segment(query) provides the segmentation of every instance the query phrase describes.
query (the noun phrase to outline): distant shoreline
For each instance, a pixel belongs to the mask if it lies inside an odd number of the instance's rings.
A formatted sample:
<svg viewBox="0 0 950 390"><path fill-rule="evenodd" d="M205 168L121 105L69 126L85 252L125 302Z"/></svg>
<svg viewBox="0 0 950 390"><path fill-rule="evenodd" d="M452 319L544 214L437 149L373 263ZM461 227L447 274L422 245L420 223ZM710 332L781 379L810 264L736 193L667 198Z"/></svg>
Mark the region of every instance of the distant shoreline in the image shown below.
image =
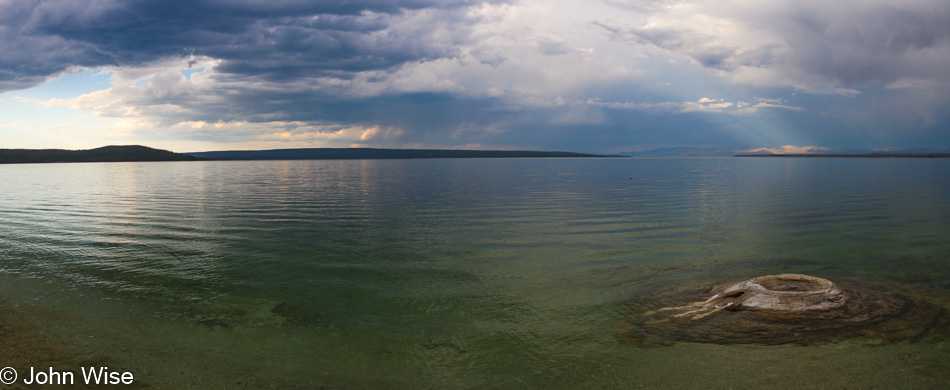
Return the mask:
<svg viewBox="0 0 950 390"><path fill-rule="evenodd" d="M212 160L321 160L332 159L336 160L345 159L422 159L445 158L593 158L627 157L612 155L601 155L556 151L519 151L497 150L460 150L438 149L386 149L364 148L309 148L305 149L288 149L241 151L221 151L185 153L187 155Z"/></svg>
<svg viewBox="0 0 950 390"><path fill-rule="evenodd" d="M950 158L950 153L868 153L864 154L743 154L735 155L732 157L821 157L844 158Z"/></svg>
<svg viewBox="0 0 950 390"><path fill-rule="evenodd" d="M109 146L86 150L40 149L0 149L0 164L25 164L48 163L81 163L104 162L143 162L166 161L198 161L204 159L164 150L135 145Z"/></svg>
<svg viewBox="0 0 950 390"><path fill-rule="evenodd" d="M87 150L37 149L0 149L0 164L71 163L108 162L200 161L215 160L328 160L363 159L422 159L445 158L597 158L628 157L617 155L599 155L570 152L550 151L465 150L415 149L330 148L258 150L252 151L222 151L179 153L135 145L127 146L109 146Z"/></svg>

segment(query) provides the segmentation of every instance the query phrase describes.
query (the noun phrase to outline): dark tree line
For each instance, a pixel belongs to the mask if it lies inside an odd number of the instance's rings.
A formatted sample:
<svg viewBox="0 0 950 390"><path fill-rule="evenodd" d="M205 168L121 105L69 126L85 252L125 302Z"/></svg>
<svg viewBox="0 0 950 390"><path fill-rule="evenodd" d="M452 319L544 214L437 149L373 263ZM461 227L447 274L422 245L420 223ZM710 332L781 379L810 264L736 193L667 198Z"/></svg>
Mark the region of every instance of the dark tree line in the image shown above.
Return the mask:
<svg viewBox="0 0 950 390"><path fill-rule="evenodd" d="M86 150L40 149L0 149L0 164L25 163L55 163L78 162L125 162L148 161L188 161L203 160L202 158L141 146L134 145L132 146L109 146Z"/></svg>

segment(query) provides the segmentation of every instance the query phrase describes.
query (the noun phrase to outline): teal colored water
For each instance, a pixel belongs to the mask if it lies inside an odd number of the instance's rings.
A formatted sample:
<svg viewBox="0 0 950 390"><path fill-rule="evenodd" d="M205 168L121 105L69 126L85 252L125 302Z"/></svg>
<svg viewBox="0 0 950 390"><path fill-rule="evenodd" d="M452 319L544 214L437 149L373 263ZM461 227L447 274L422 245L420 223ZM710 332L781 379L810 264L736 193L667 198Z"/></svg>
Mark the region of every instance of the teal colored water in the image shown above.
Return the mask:
<svg viewBox="0 0 950 390"><path fill-rule="evenodd" d="M158 388L517 388L946 388L950 383L950 343L939 338L872 346L850 341L808 346L717 345L684 343L647 348L619 341L630 305L663 288L690 288L781 272L806 273L830 279L860 280L947 307L950 301L950 161L917 159L516 159L215 162L0 165L0 296L56 314L37 319L44 331L85 359L106 359Z"/></svg>

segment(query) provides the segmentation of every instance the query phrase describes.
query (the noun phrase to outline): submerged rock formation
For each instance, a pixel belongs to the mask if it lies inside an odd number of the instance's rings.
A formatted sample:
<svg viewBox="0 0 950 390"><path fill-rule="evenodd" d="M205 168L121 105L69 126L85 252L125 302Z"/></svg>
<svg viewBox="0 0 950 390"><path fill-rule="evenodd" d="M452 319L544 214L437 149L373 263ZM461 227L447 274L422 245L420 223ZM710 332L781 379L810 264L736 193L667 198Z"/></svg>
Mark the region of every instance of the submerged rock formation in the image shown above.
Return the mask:
<svg viewBox="0 0 950 390"><path fill-rule="evenodd" d="M699 293L689 293L655 297L655 304L663 307L634 313L621 335L624 341L641 344L669 341L680 341L731 344L785 344L790 343L807 344L853 338L860 338L872 343L884 343L921 337L930 330L947 323L946 310L938 306L874 288L840 288L829 280L798 274L780 274L759 277L736 283L714 285Z"/></svg>

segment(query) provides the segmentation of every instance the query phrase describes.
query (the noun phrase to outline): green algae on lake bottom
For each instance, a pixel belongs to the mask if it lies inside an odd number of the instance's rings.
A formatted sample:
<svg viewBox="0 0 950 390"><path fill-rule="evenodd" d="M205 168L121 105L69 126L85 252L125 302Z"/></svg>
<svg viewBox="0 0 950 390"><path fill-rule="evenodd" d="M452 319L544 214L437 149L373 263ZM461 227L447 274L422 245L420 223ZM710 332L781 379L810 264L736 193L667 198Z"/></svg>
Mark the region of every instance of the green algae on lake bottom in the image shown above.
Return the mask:
<svg viewBox="0 0 950 390"><path fill-rule="evenodd" d="M805 339L810 345L693 342L635 329L626 307L637 313L703 300L702 287L714 281L736 281L774 273L795 272L824 276L846 291L879 292L906 310L895 317L919 324L910 313L934 313L928 303L950 308L950 240L950 166L947 161L903 160L619 159L308 161L20 165L0 165L0 296L29 309L23 320L65 352L19 360L29 366L68 369L81 362L109 360L108 367L134 371L137 384L176 389L279 388L877 388L950 389L950 339L943 339L942 315L935 326L900 343L841 333L824 343ZM617 341L621 341L671 347L645 348ZM27 331L18 345L30 349ZM865 343L891 343L867 349Z"/></svg>

